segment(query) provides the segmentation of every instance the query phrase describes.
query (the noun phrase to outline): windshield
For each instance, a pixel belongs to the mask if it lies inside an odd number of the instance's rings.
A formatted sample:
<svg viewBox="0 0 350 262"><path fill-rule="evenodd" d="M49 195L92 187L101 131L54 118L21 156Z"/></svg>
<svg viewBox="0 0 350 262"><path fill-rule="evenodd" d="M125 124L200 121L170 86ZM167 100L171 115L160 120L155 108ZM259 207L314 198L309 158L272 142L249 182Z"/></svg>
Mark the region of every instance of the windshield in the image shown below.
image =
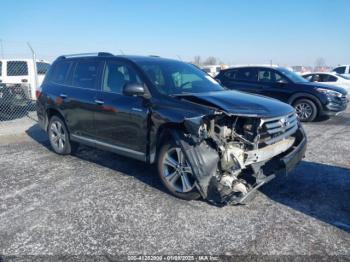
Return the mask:
<svg viewBox="0 0 350 262"><path fill-rule="evenodd" d="M285 68L278 68L278 71L281 73L293 82L296 83L302 83L309 82L308 80L297 74L296 73L289 70Z"/></svg>
<svg viewBox="0 0 350 262"><path fill-rule="evenodd" d="M194 93L198 93L225 90L219 83L204 72L191 64L175 61L142 61L138 63L153 84L159 92L165 95L176 95Z"/></svg>

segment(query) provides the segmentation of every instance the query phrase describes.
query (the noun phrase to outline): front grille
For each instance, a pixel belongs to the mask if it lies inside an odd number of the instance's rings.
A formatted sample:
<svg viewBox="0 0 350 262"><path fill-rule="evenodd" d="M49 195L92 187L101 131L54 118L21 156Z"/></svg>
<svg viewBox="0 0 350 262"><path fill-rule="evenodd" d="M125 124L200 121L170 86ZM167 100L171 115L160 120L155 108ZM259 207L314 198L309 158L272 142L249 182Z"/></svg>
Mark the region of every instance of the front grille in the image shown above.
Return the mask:
<svg viewBox="0 0 350 262"><path fill-rule="evenodd" d="M272 118L268 118L262 119L261 127L260 132L260 143L264 143L268 145L275 143L286 138L290 136L298 130L298 123L297 116L294 112L285 116Z"/></svg>

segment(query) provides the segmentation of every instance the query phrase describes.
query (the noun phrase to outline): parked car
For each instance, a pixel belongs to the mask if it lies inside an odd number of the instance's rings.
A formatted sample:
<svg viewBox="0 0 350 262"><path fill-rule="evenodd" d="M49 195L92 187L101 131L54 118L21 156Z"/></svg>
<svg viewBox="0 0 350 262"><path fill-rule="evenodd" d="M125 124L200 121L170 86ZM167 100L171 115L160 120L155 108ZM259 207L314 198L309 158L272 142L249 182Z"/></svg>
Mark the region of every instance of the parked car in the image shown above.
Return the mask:
<svg viewBox="0 0 350 262"><path fill-rule="evenodd" d="M106 150L149 163L157 163L160 180L171 193L183 199L196 199L201 196L218 205L244 203L252 198L258 188L272 179L281 171L291 171L303 157L306 149L306 136L292 107L280 101L235 91L228 91L212 78L195 66L178 61L156 57L124 56L115 56L108 53L100 53L90 56L61 56L53 64L45 78L37 102L37 112L40 126L47 131L52 148L57 153L63 155L71 153L80 143Z"/></svg>
<svg viewBox="0 0 350 262"><path fill-rule="evenodd" d="M343 66L339 66L333 69L332 72L334 72L338 74L344 75L345 76L350 77L350 65L341 65Z"/></svg>
<svg viewBox="0 0 350 262"><path fill-rule="evenodd" d="M317 82L335 86L345 88L349 94L350 88L350 77L347 77L334 72L316 72L314 73L310 73L302 75L304 78L311 82Z"/></svg>
<svg viewBox="0 0 350 262"><path fill-rule="evenodd" d="M299 75L283 67L238 67L229 69L222 70L216 78L225 86L230 89L263 95L278 99L291 105L295 108L298 116L301 121L313 121L317 116L324 115L332 115L340 112L346 109L348 101L347 93L345 89L319 83L314 83L310 82Z"/></svg>
<svg viewBox="0 0 350 262"><path fill-rule="evenodd" d="M36 90L35 81L35 74L34 61L31 59L0 59L0 82L13 85L19 86L24 84L30 87L30 98L35 99ZM42 82L45 74L50 66L50 64L43 60L37 60L36 62L38 87Z"/></svg>
<svg viewBox="0 0 350 262"><path fill-rule="evenodd" d="M221 68L221 66L219 65L209 65L205 66L202 66L202 70L207 73L211 76L214 77L220 72Z"/></svg>

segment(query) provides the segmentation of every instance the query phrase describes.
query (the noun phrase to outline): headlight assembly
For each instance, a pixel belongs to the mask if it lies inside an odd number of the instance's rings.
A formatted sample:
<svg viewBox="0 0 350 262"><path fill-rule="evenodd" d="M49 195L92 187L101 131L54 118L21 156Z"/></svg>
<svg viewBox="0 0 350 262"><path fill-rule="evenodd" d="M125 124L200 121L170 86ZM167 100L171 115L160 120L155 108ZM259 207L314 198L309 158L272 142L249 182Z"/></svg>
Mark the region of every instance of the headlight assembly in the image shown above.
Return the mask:
<svg viewBox="0 0 350 262"><path fill-rule="evenodd" d="M323 93L330 96L339 97L339 98L342 97L342 93L335 91L327 89L321 88L316 88L317 91L321 93Z"/></svg>

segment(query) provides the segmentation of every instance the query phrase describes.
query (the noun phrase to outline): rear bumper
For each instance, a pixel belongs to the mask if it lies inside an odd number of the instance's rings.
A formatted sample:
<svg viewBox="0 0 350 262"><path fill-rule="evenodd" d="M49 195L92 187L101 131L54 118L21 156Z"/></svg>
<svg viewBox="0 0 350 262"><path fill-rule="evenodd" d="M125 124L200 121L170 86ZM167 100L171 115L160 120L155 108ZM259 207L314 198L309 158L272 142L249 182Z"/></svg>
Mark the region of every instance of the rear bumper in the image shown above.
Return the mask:
<svg viewBox="0 0 350 262"><path fill-rule="evenodd" d="M42 104L37 100L36 103L36 108L38 120L38 124L45 132L47 129L48 121L47 117L46 112Z"/></svg>

